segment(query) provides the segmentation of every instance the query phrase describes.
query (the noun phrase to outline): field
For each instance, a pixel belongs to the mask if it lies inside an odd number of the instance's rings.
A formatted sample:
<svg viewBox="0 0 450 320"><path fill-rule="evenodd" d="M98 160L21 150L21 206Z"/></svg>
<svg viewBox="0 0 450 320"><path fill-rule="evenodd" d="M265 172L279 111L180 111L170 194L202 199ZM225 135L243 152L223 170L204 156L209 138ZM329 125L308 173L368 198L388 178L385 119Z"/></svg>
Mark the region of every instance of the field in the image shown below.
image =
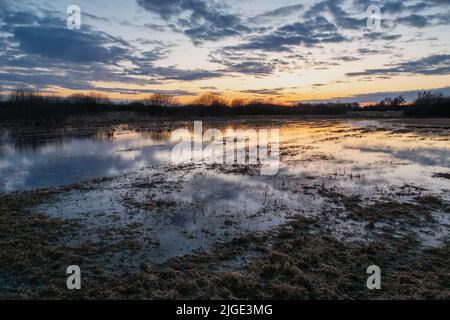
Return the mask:
<svg viewBox="0 0 450 320"><path fill-rule="evenodd" d="M262 176L257 165L243 165L191 163L175 165L169 161L173 143L170 139L173 130L181 128L192 130L193 121L126 117L122 114L120 118L110 117L68 120L61 126L43 127L16 122L2 123L0 134L0 298L143 299L380 299L403 298L450 299L450 165L450 131L447 119L346 118L342 117L290 117L204 118L203 128L234 129L280 129L280 169L276 176ZM83 287L78 292L66 289L66 268L70 265L81 266ZM368 290L366 269L376 264L382 269L382 290Z"/></svg>

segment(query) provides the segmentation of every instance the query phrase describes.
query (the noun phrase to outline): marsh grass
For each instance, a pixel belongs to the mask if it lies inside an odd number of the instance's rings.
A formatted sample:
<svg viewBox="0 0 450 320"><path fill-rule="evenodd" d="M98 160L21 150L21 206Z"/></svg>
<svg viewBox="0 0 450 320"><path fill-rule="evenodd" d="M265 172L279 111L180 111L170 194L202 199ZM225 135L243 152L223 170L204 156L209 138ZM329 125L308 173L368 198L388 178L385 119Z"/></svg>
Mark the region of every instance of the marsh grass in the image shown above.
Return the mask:
<svg viewBox="0 0 450 320"><path fill-rule="evenodd" d="M43 201L48 201L57 193L51 192L40 192L32 194L16 194L2 197L0 213L1 276L0 297L8 299L14 298L85 299L368 299L450 299L450 287L448 263L450 259L450 242L437 248L423 249L415 238L410 235L399 238L388 232L381 233L370 243L347 243L336 239L320 228L320 222L298 216L286 224L274 230L239 237L227 243L218 244L211 253L200 252L175 258L162 265L156 265L145 259L140 262L138 271L128 268L126 262L113 273L107 271L98 256L107 255L110 250L133 250L132 238L127 238L113 249L109 243L101 244L88 241L75 247L62 244L61 240L70 233L75 233L80 226L74 221L51 218L42 214L33 214L27 209ZM415 206L398 203L379 203L366 207L354 199L347 203L348 216L352 219L369 221L373 220L394 223L406 217L410 220L421 220L427 217L427 207ZM65 287L65 267L75 262L83 266L83 285L81 291L68 291ZM381 291L369 291L365 286L367 265L382 265L383 277ZM232 262L245 256L253 256L240 268L236 268Z"/></svg>

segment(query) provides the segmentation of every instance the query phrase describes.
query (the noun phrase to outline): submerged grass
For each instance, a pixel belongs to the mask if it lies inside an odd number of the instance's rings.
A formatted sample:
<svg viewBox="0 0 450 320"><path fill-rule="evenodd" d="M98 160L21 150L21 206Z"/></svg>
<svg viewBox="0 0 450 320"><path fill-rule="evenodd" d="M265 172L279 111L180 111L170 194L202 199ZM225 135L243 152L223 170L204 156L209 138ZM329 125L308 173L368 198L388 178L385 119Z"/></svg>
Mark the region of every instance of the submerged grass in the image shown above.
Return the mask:
<svg viewBox="0 0 450 320"><path fill-rule="evenodd" d="M144 258L139 262L139 271L132 271L126 261L113 272L106 271L107 267L99 263L98 255L107 255L107 245L88 242L76 247L60 244L67 234L73 233L81 226L72 221L50 218L46 215L29 213L28 208L43 201L49 201L54 194L50 192L39 192L32 194L2 196L0 210L0 244L3 249L0 254L0 297L10 299L18 298L119 299L334 299L450 299L450 271L447 264L450 259L450 243L446 242L442 247L422 250L418 241L408 234L400 238L384 233L368 243L349 243L337 240L322 229L319 221L298 217L275 230L247 235L217 246L212 253L196 253L175 258L162 265L155 265ZM391 203L377 203L369 207L353 203L348 214L353 219L395 222L406 215L409 220L428 218L428 209L420 205ZM82 270L82 291L68 291L65 287L65 268L72 264L79 264ZM382 290L373 292L366 289L366 268L374 263L382 268ZM116 250L132 250L129 239ZM239 268L233 261L244 259L245 263Z"/></svg>

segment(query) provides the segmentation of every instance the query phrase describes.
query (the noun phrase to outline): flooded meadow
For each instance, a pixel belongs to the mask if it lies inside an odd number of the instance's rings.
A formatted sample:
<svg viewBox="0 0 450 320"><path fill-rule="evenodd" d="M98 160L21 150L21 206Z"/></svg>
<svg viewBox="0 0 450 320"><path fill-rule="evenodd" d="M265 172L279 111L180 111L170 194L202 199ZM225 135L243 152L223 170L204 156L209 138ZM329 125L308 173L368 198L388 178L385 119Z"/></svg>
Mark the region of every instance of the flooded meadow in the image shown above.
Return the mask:
<svg viewBox="0 0 450 320"><path fill-rule="evenodd" d="M193 136L193 121L161 121L81 127L71 126L55 129L3 127L0 131L0 244L3 249L0 255L0 296L8 298L24 297L119 298L277 298L281 299L336 298L449 297L450 163L450 129L447 124L389 119L283 119L267 120L256 118L251 120L219 119L204 121L204 128L218 128L226 136L227 129L279 129L279 169L276 175L260 175L259 165L241 164L172 163L171 154L175 144L171 134L180 127ZM75 293L65 290L65 267L79 264L84 276L83 291ZM384 273L384 291L370 293L365 287L366 267L379 264Z"/></svg>

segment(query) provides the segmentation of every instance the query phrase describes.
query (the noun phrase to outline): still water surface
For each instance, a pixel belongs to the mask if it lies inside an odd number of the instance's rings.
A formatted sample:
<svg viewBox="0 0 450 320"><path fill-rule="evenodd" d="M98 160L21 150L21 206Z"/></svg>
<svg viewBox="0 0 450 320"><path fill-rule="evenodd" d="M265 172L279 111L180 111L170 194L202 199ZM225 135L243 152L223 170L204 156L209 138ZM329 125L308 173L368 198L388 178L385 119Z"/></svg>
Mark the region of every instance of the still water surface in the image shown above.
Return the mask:
<svg viewBox="0 0 450 320"><path fill-rule="evenodd" d="M381 199L410 200L419 194L435 194L446 201L450 200L450 181L442 176L450 173L450 151L449 132L445 130L409 130L400 125L375 121L280 122L271 126L259 123L243 128L279 128L281 161L279 174L275 176L260 176L257 171L201 165L189 166L172 166L169 160L172 148L171 129L148 131L136 131L123 126L108 130L102 130L88 137L41 137L31 141L14 139L10 132L2 131L0 153L0 192L5 193L81 183L88 188L71 188L35 208L35 212L45 212L51 216L77 220L83 224L78 237L65 239L69 244L78 245L87 240L107 244L115 261L148 257L158 262L202 248L209 248L219 241L226 241L243 234L267 230L283 223L295 215L314 216L328 214L332 228L331 232L349 239L360 239L367 236L363 225L340 220L336 211L341 209L317 192L322 187L342 194L361 196L367 203ZM443 219L440 225L424 236L429 243L437 242L448 236L449 221ZM141 248L138 255L134 253L126 257L126 250L113 251L115 243L122 249L123 241L137 241ZM91 179L113 177L103 181L89 182ZM230 125L223 125L218 128L224 130ZM436 212L445 218L448 214Z"/></svg>

